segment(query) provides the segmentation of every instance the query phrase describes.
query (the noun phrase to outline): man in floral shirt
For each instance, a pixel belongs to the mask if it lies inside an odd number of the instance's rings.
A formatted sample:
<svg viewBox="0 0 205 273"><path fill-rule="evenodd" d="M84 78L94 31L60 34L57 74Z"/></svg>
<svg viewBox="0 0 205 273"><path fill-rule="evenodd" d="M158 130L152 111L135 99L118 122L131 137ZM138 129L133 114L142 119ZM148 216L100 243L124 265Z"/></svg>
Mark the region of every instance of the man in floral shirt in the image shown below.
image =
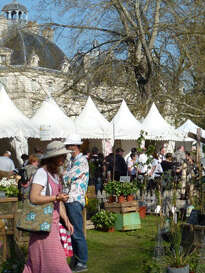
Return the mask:
<svg viewBox="0 0 205 273"><path fill-rule="evenodd" d="M82 143L80 136L76 134L73 134L68 137L65 142L66 148L72 151L72 158L71 167L66 174L70 185L69 199L65 204L66 210L70 221L74 227L74 232L71 236L74 255L72 260L70 266L73 272L83 272L88 270L86 263L87 263L88 257L87 243L86 242L83 231L83 224L82 211L85 204L85 195L87 190L89 177L89 169L87 160L85 156L80 153L80 146Z"/></svg>

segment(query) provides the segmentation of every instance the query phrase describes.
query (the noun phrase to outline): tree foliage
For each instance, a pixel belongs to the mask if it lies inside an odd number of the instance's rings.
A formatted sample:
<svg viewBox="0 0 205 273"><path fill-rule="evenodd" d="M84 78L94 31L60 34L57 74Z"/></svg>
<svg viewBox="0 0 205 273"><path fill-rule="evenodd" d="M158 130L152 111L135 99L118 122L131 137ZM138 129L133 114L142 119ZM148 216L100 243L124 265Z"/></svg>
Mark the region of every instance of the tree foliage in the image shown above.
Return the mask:
<svg viewBox="0 0 205 273"><path fill-rule="evenodd" d="M64 92L68 92L71 89L84 95L91 95L101 103L118 105L122 98L125 98L134 113L140 112L145 114L151 102L155 101L162 110L167 111L166 106L169 102L172 106L170 112L179 124L184 118L190 118L201 123L205 115L203 109L205 99L204 88L204 69L205 55L204 51L205 43L204 17L205 9L203 0L125 0L51 0L48 5L54 5L62 16L62 22L53 21L46 24L56 29L68 30L68 38L77 52L70 62L76 63L75 68L82 72L76 74L74 84L66 86ZM93 90L100 86L111 87L116 86L121 90L118 94L114 92L105 94L96 94ZM47 0L41 0L41 9L48 6ZM79 91L79 84L82 80L86 82ZM80 53L82 58L76 58ZM83 65L87 68L82 70Z"/></svg>

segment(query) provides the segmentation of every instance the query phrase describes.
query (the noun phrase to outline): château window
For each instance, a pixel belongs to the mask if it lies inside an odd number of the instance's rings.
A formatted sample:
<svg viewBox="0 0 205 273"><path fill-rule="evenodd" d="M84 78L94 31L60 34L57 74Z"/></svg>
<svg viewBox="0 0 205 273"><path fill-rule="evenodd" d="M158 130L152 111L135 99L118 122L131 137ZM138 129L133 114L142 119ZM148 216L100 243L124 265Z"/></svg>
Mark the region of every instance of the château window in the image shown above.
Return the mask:
<svg viewBox="0 0 205 273"><path fill-rule="evenodd" d="M1 65L5 65L6 63L6 55L0 55L0 63Z"/></svg>

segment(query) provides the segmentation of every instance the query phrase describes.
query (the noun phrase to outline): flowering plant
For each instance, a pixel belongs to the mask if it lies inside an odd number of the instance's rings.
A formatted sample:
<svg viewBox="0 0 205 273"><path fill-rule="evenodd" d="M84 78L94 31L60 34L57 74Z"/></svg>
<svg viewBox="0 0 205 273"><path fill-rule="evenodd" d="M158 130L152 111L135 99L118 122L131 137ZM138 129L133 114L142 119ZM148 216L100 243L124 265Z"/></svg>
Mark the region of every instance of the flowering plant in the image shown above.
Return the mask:
<svg viewBox="0 0 205 273"><path fill-rule="evenodd" d="M2 191L6 193L4 194L8 197L17 197L19 192L18 188L18 184L15 177L11 177L7 178L8 177L3 177L0 181L0 191Z"/></svg>

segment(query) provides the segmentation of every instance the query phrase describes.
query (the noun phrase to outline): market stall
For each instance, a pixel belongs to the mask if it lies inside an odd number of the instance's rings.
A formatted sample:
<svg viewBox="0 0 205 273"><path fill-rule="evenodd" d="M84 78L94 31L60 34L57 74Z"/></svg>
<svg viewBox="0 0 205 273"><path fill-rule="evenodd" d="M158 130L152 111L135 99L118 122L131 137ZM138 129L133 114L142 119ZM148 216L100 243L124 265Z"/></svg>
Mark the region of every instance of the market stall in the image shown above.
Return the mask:
<svg viewBox="0 0 205 273"><path fill-rule="evenodd" d="M87 145L84 147L85 151L89 149L90 150L91 150L93 146L98 147L100 151L104 153L104 146L102 140L112 139L112 126L99 111L92 100L91 97L89 97L84 108L80 114L75 120L76 131L81 137Z"/></svg>
<svg viewBox="0 0 205 273"><path fill-rule="evenodd" d="M136 140L139 138L142 127L140 123L134 116L129 109L125 101L123 100L121 105L118 111L114 117L111 122L113 127L113 137L115 141L121 141L119 142L118 143L125 152L124 154L125 156L130 153L131 148L136 146Z"/></svg>
<svg viewBox="0 0 205 273"><path fill-rule="evenodd" d="M204 137L205 137L205 130L204 130L197 125L189 119L187 121L186 119L186 123L185 121L181 126L177 128L177 132L178 131L181 133L185 135L186 139L186 141L184 145L185 146L185 150L191 151L194 140L188 137L188 133L190 132L196 134L197 134L197 129L200 128L201 130L201 136ZM176 143L179 145L182 143Z"/></svg>
<svg viewBox="0 0 205 273"><path fill-rule="evenodd" d="M15 164L21 163L21 155L24 153L28 154L28 138L39 138L39 132L36 126L19 110L11 100L7 94L4 85L0 84L0 117L1 115L0 124L0 155L6 150L11 150L15 152L12 154Z"/></svg>
<svg viewBox="0 0 205 273"><path fill-rule="evenodd" d="M171 152L173 152L175 146L175 142L178 141L185 141L185 137L182 133L178 131L167 122L161 115L155 104L156 103L153 103L147 115L143 121L142 126L142 130L146 133L144 137L148 140L160 141L162 143L157 143L161 146L165 143L167 143L167 150Z"/></svg>
<svg viewBox="0 0 205 273"><path fill-rule="evenodd" d="M31 120L35 125L38 129L40 133L40 140L31 140L29 143L29 147L31 151L32 152L33 152L33 148L37 146L38 147L44 150L49 141L53 139L65 138L69 136L71 134L75 132L75 126L73 121L68 117L66 115L60 108L51 96L43 102L41 106L34 115L31 119Z"/></svg>

